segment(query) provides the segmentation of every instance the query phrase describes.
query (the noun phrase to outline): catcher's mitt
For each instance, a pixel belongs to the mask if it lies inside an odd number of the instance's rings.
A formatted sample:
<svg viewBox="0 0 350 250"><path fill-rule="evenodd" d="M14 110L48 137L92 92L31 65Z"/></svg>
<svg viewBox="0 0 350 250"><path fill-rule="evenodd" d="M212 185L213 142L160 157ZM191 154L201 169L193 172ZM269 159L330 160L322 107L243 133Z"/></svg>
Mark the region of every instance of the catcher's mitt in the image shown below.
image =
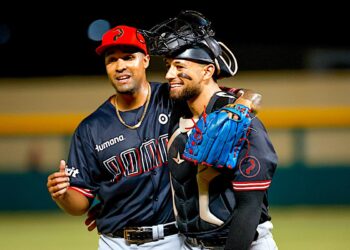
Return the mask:
<svg viewBox="0 0 350 250"><path fill-rule="evenodd" d="M235 103L229 104L218 110L209 114L209 115L204 114L195 125L190 134L185 147L183 158L196 163L221 168L225 166L231 169L233 169L236 165L239 153L247 137L248 131L252 118L250 114L252 111L257 112L257 108L260 103L261 95L255 93L249 90L242 90L241 97L237 99Z"/></svg>

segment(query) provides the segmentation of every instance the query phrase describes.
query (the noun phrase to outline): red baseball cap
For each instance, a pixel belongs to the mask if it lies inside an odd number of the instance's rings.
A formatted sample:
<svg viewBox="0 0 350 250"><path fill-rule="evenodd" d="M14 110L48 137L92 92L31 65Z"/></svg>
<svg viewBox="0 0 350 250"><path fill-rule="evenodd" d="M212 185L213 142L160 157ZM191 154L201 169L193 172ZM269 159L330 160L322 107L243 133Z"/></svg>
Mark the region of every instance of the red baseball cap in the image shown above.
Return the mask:
<svg viewBox="0 0 350 250"><path fill-rule="evenodd" d="M105 51L107 49L111 47L120 45L136 47L146 54L148 54L145 40L143 36L136 28L124 25L120 25L111 29L104 34L102 38L102 42L100 46L96 48L96 52L98 55L102 55Z"/></svg>

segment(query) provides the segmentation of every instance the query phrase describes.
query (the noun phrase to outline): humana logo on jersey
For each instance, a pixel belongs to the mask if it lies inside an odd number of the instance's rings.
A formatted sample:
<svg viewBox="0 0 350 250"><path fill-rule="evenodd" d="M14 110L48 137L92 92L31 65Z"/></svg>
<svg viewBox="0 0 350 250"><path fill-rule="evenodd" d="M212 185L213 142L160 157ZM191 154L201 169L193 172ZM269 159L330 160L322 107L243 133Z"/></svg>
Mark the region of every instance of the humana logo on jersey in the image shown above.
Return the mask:
<svg viewBox="0 0 350 250"><path fill-rule="evenodd" d="M102 151L107 148L115 144L125 140L124 135L120 135L118 136L113 138L107 141L95 146L95 150L98 152Z"/></svg>

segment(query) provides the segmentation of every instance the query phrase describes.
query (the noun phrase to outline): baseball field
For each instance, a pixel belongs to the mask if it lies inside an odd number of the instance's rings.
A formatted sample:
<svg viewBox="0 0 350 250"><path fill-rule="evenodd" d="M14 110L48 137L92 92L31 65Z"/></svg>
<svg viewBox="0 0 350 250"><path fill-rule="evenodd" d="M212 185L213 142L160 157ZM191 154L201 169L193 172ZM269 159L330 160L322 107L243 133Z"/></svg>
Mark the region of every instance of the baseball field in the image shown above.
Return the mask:
<svg viewBox="0 0 350 250"><path fill-rule="evenodd" d="M11 212L6 213L0 213L0 250L97 250L98 236L96 232L88 232L83 223L85 217L74 217L58 212ZM271 208L271 214L273 218L274 228L274 237L278 245L280 250L311 250L350 249L350 207L343 206L329 207L302 207L275 207Z"/></svg>

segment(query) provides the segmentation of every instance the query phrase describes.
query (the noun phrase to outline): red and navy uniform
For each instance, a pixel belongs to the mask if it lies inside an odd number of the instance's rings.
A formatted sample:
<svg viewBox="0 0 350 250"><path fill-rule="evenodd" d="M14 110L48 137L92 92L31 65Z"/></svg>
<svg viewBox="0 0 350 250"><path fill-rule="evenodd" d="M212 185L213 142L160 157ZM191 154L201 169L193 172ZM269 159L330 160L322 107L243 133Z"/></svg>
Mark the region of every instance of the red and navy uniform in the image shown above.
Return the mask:
<svg viewBox="0 0 350 250"><path fill-rule="evenodd" d="M91 200L97 196L103 205L102 210L96 221L98 231L104 234L112 233L127 226L148 226L167 223L174 220L170 188L168 162L166 148L168 137L169 118L172 105L169 99L168 84L151 83L151 97L146 116L138 129L129 129L121 123L116 114L116 110L109 100L105 102L94 112L82 121L74 133L69 154L67 170L70 174L70 188L82 193ZM137 109L125 112L120 112L123 120L129 125L135 125L142 116L144 106Z"/></svg>
<svg viewBox="0 0 350 250"><path fill-rule="evenodd" d="M195 165L194 163L181 159L190 130L193 126L192 115L189 111L184 112L185 109L174 109L171 119L169 142L169 165L175 205L174 209L179 230L187 236L199 239L210 239L227 238L231 235L230 240L246 242L241 244L245 244L247 250L256 235L256 229L259 224L271 219L268 212L267 192L277 165L277 156L263 125L257 117L253 118L247 140L239 154L237 166L233 169L224 168L219 170L213 167ZM233 103L236 98L227 92L217 92L211 99L206 108L207 114L229 103ZM234 224L245 222L242 224Z"/></svg>

